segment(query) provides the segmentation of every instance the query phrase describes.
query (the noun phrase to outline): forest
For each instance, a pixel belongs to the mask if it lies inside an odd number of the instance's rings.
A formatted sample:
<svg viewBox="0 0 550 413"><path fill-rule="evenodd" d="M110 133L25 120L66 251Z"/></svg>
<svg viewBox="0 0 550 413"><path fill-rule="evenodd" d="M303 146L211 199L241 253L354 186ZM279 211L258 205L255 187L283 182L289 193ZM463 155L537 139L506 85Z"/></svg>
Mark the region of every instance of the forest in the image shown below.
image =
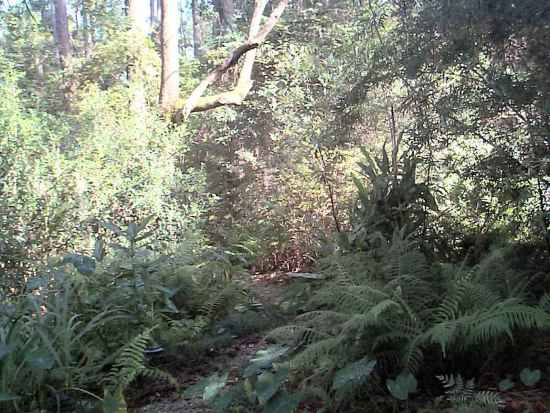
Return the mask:
<svg viewBox="0 0 550 413"><path fill-rule="evenodd" d="M550 0L0 0L0 412L12 413L386 413L521 413L550 413Z"/></svg>

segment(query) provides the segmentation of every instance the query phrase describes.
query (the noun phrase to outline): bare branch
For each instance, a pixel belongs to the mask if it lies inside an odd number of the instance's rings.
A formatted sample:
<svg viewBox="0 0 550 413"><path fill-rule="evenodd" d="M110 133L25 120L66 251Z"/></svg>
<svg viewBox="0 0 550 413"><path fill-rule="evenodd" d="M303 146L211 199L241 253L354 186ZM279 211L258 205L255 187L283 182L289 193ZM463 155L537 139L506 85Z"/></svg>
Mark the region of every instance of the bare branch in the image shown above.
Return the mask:
<svg viewBox="0 0 550 413"><path fill-rule="evenodd" d="M176 122L181 122L187 119L192 112L200 112L227 105L241 105L252 87L252 71L256 56L256 50L265 40L281 17L288 4L288 0L281 0L273 10L263 27L260 28L261 19L268 0L256 0L253 14L250 25L248 40L236 49L226 58L224 62L211 72L198 85L187 99L183 108L176 112L174 118ZM236 87L232 90L214 95L202 97L208 88L218 80L227 70L236 65L243 55L246 55Z"/></svg>

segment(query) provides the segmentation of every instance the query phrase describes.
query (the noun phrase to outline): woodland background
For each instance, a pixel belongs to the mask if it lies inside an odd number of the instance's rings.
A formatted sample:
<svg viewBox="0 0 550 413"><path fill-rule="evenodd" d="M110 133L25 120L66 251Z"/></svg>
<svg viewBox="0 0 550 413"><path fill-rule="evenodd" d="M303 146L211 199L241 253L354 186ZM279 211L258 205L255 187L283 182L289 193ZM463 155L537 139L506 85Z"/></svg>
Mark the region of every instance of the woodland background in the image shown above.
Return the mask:
<svg viewBox="0 0 550 413"><path fill-rule="evenodd" d="M197 394L218 411L462 411L547 411L550 303L550 3L538 0L331 0L313 1L177 0L3 0L0 4L0 374L0 407L17 412L68 411L122 412L138 404L140 390L161 380L175 386L175 394ZM212 348L223 348L251 333L265 335L268 345L236 376L220 370L185 392L171 367L203 363ZM288 274L278 300L267 300L253 288L251 274ZM160 348L164 358L149 357Z"/></svg>

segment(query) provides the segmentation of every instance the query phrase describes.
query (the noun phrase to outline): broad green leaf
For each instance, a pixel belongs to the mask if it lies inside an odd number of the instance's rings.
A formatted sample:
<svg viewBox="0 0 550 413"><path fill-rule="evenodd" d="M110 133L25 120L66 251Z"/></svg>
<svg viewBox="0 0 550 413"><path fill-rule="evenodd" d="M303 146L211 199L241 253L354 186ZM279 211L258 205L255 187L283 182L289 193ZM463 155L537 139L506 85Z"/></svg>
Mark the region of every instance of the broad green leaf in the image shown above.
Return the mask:
<svg viewBox="0 0 550 413"><path fill-rule="evenodd" d="M359 385L364 383L372 372L376 364L376 360L369 360L365 358L350 364L336 372L332 386L333 390L337 390L349 385Z"/></svg>
<svg viewBox="0 0 550 413"><path fill-rule="evenodd" d="M258 351L255 357L251 359L251 363L245 368L243 375L245 377L249 377L256 374L262 370L268 369L272 366L273 362L287 353L289 349L285 346L278 345L274 345L267 348L267 349Z"/></svg>
<svg viewBox="0 0 550 413"><path fill-rule="evenodd" d="M213 399L209 402L209 406L215 411L220 413L224 413L228 411L229 407L233 404L234 401L238 399L241 394L243 390L242 387L237 386L233 386L233 387L226 391L218 395Z"/></svg>
<svg viewBox="0 0 550 413"><path fill-rule="evenodd" d="M147 227L147 226L155 217L155 215L150 215L146 217L137 225L137 230L138 234L140 232Z"/></svg>
<svg viewBox="0 0 550 413"><path fill-rule="evenodd" d="M25 357L25 361L33 368L41 370L46 370L51 369L54 365L54 357L46 351L36 351L27 353Z"/></svg>
<svg viewBox="0 0 550 413"><path fill-rule="evenodd" d="M268 371L261 374L258 378L256 386L256 392L259 400L261 404L265 404L269 400L276 394L287 379L289 374L288 368L281 368L274 374Z"/></svg>
<svg viewBox="0 0 550 413"><path fill-rule="evenodd" d="M386 385L392 396L399 400L406 400L409 398L409 394L414 393L417 389L417 381L415 377L409 372L402 372L397 376L395 380L389 379L387 380Z"/></svg>
<svg viewBox="0 0 550 413"><path fill-rule="evenodd" d="M289 394L287 391L279 393L267 403L262 411L265 413L293 413L294 411L299 405L303 398L302 394Z"/></svg>
<svg viewBox="0 0 550 413"><path fill-rule="evenodd" d="M1 360L5 357L12 352L13 349L8 345L4 343L0 343L0 360Z"/></svg>
<svg viewBox="0 0 550 413"><path fill-rule="evenodd" d="M498 389L501 391L507 391L513 388L514 386L514 382L508 378L503 380L498 383Z"/></svg>
<svg viewBox="0 0 550 413"><path fill-rule="evenodd" d="M137 224L133 223L130 223L127 228L126 234L127 232L127 238L130 240L134 240L138 233L138 228Z"/></svg>
<svg viewBox="0 0 550 413"><path fill-rule="evenodd" d="M15 395L3 392L0 392L0 402L12 401L15 400L19 399L19 397Z"/></svg>
<svg viewBox="0 0 550 413"><path fill-rule="evenodd" d="M528 368L524 368L520 373L520 379L525 386L531 387L535 385L540 381L541 377L541 371L537 369L538 370L531 370Z"/></svg>
<svg viewBox="0 0 550 413"><path fill-rule="evenodd" d="M123 235L123 232L120 227L111 222L102 222L101 224L104 228L109 230L115 234L119 236Z"/></svg>
<svg viewBox="0 0 550 413"><path fill-rule="evenodd" d="M28 280L26 284L26 288L29 290L34 290L43 287L47 286L48 282L48 281L46 277L33 277Z"/></svg>
<svg viewBox="0 0 550 413"><path fill-rule="evenodd" d="M96 264L95 260L89 257L83 255L77 254L67 254L63 259L63 265L68 263L73 265L77 270L79 272L84 275L88 275L92 274L95 270Z"/></svg>
<svg viewBox="0 0 550 413"><path fill-rule="evenodd" d="M105 256L105 243L102 239L98 237L95 241L94 247L94 251L93 255L96 261L101 262Z"/></svg>
<svg viewBox="0 0 550 413"><path fill-rule="evenodd" d="M216 397L222 388L226 385L228 377L227 371L223 376L219 376L215 374L209 377L208 382L204 390L203 394L203 398L206 402Z"/></svg>
<svg viewBox="0 0 550 413"><path fill-rule="evenodd" d="M228 372L223 375L218 377L218 374L214 374L205 378L204 378L197 383L187 388L184 392L184 397L196 397L200 396L204 400L210 400L217 396L220 391L225 385L227 381L228 377Z"/></svg>

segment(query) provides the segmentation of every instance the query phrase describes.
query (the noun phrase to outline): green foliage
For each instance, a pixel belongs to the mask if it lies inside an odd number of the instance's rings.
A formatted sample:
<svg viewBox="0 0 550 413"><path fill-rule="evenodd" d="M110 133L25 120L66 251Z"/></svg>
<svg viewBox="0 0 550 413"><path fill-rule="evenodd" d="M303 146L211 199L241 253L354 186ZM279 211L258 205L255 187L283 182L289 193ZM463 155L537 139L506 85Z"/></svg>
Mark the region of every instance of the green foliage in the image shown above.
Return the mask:
<svg viewBox="0 0 550 413"><path fill-rule="evenodd" d="M409 372L404 371L399 374L395 379L396 380L389 379L386 381L386 385L391 395L395 398L403 401L408 400L409 396L417 391L417 381L415 377Z"/></svg>
<svg viewBox="0 0 550 413"><path fill-rule="evenodd" d="M104 394L104 409L105 413L116 413L123 412L125 404L123 392L137 377L142 376L157 380L164 380L169 382L177 388L178 384L175 378L162 370L149 368L146 366L145 353L146 349L152 342L151 330L147 330L134 338L121 348L118 355L117 355L109 372L102 380L105 387Z"/></svg>
<svg viewBox="0 0 550 413"><path fill-rule="evenodd" d="M365 149L361 150L365 161L359 163L361 173L371 186L367 188L359 178L353 178L358 191L357 200L351 219L352 230L348 236L348 242L352 248L359 248L368 249L376 246L380 239L391 237L396 228L402 229L408 234L419 235L419 231L425 226L428 212L437 210L437 204L427 184L416 182L417 160L405 154L399 164L396 157L390 162L387 151L383 148L379 159L375 159Z"/></svg>
<svg viewBox="0 0 550 413"><path fill-rule="evenodd" d="M529 387L531 387L535 385L540 381L541 377L541 371L537 369L538 370L531 370L528 368L524 368L520 373L520 379L523 384Z"/></svg>
<svg viewBox="0 0 550 413"><path fill-rule="evenodd" d="M438 376L445 389L445 397L455 408L468 408L481 407L491 412L498 412L504 403L497 393L490 391L479 391L475 390L475 383L474 379L465 381L460 374L455 376L451 375L449 376Z"/></svg>
<svg viewBox="0 0 550 413"><path fill-rule="evenodd" d="M294 372L321 386L327 386L336 379L334 372L342 366L366 358L376 358L383 367L378 373L383 376L395 374L403 369L413 372L429 371L432 367L424 364L425 354L437 352L442 364L468 352L488 354L495 351L508 339L512 341L524 331L544 330L550 322L548 314L529 301L520 274L496 270L501 266L506 266L498 253L488 257L474 268L458 265L428 263L409 238L400 233L395 233L393 240L374 250L336 257L324 272L330 280L319 288L303 313L291 324L280 327L270 333L270 337L289 346L292 352L291 367ZM399 379L388 381L388 386L395 397L404 400L416 386L401 385ZM476 359L482 363L483 357L470 360L471 368ZM360 390L350 388L356 395Z"/></svg>

